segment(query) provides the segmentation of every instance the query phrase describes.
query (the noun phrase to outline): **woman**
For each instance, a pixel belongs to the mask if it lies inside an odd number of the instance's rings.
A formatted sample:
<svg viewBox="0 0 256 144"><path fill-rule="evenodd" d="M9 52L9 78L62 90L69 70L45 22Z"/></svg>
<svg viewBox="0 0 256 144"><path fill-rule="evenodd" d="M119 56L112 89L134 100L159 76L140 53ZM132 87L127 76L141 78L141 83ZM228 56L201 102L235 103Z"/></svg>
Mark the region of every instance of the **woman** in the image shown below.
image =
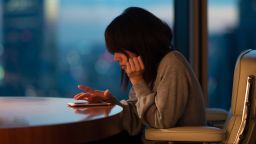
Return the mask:
<svg viewBox="0 0 256 144"><path fill-rule="evenodd" d="M77 86L82 90L86 91L86 93L80 93L75 96L75 99L85 99L92 102L105 101L121 105L124 109L123 127L132 135L137 135L142 129L145 126L156 128L169 128L177 126L197 126L205 124L205 109L202 92L198 81L192 71L188 63L182 55L182 54L171 48L172 32L168 25L151 13L141 8L135 7L131 7L126 9L123 13L115 18L106 28L105 35L106 44L108 51L114 55L114 60L119 63L122 70L122 75L121 80L122 86L127 87L130 81L132 87L129 94L129 99L118 102L111 94L109 90L101 91L97 91L84 86Z"/></svg>

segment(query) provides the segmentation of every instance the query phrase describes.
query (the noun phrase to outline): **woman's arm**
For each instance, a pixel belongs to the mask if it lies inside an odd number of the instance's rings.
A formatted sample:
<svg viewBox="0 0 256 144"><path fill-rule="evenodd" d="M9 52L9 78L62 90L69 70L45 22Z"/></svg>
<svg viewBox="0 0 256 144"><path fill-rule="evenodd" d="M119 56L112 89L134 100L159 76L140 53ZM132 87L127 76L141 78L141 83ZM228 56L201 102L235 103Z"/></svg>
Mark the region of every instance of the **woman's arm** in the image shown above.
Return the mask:
<svg viewBox="0 0 256 144"><path fill-rule="evenodd" d="M136 105L137 99L133 90L132 88L129 93L129 98L128 100L124 100L120 101L121 104L123 108L123 126L126 131L131 135L135 135L139 133L142 129L144 127L141 120L138 116Z"/></svg>
<svg viewBox="0 0 256 144"><path fill-rule="evenodd" d="M146 123L151 127L160 128L167 128L172 127L176 124L179 119L183 114L187 103L189 87L188 86L188 81L184 70L178 68L174 66L175 67L169 68L167 67L154 91L150 90L146 83L142 82L133 85L134 90L136 94L137 99L138 99L136 104L139 117Z"/></svg>

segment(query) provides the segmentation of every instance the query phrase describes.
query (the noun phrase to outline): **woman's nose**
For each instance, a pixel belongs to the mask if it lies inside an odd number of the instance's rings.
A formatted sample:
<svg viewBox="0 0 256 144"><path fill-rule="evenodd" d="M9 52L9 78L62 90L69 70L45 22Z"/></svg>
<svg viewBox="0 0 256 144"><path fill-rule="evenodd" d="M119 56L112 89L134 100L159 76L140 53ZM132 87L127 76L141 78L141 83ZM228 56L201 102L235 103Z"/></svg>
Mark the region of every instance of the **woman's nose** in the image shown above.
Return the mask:
<svg viewBox="0 0 256 144"><path fill-rule="evenodd" d="M119 61L118 58L118 57L115 53L114 55L114 61Z"/></svg>

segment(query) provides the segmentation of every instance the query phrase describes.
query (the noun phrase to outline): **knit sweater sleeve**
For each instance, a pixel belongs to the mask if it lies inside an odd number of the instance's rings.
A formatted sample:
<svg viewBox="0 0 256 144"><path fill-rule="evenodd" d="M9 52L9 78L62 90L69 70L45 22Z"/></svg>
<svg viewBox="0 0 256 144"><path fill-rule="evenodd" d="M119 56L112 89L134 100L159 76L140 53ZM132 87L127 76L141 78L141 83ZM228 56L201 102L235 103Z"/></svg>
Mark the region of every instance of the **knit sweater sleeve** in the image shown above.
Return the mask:
<svg viewBox="0 0 256 144"><path fill-rule="evenodd" d="M168 63L163 69L160 69L160 79L157 85L154 90L150 90L146 83L140 82L133 86L137 99L136 106L138 115L142 121L151 127L158 128L169 128L175 126L183 114L185 110L188 98L189 87L188 84L188 78L186 75L185 68L177 62L173 61Z"/></svg>
<svg viewBox="0 0 256 144"><path fill-rule="evenodd" d="M122 124L124 129L131 135L135 135L139 133L142 129L144 127L141 120L138 116L137 110L136 107L137 98L136 97L133 89L131 89L129 93L129 99L127 100L121 100L120 103L123 108L123 119Z"/></svg>

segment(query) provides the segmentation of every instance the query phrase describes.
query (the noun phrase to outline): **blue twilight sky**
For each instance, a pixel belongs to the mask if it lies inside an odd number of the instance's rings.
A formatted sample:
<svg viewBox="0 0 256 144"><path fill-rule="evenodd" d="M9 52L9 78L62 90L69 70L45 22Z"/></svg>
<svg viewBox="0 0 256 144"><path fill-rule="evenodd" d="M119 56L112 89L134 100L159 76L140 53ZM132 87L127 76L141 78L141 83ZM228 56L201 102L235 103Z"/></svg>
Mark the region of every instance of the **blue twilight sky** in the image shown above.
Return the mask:
<svg viewBox="0 0 256 144"><path fill-rule="evenodd" d="M74 1L66 0L62 0L60 1L63 5L82 4L92 5L96 4L113 5L125 5L134 3L138 4L149 5L156 5L160 3L165 4L169 4L171 0L163 0L159 1L153 0L85 0L78 0ZM239 0L208 0L208 3L212 5L233 5L235 1L236 2Z"/></svg>
<svg viewBox="0 0 256 144"><path fill-rule="evenodd" d="M82 41L86 40L91 41L103 41L104 30L107 25L111 20L122 12L126 8L130 6L135 6L142 7L150 11L168 23L172 27L174 18L173 13L173 0L163 0L159 1L153 0L77 0L73 1L67 0L59 0L59 15L58 19L59 43L64 45L67 43L72 43L72 41ZM238 0L208 0L208 19L209 23L208 27L210 32L220 32L224 31L230 27L234 26L237 22L237 4Z"/></svg>
<svg viewBox="0 0 256 144"><path fill-rule="evenodd" d="M237 4L239 0L208 0L208 4L212 6L214 5L215 6L232 5L236 4L235 5Z"/></svg>
<svg viewBox="0 0 256 144"><path fill-rule="evenodd" d="M85 39L85 37L89 38L91 40L97 40L102 39L102 35L99 35L99 33L103 33L104 29L109 22L116 16L122 12L126 7L131 6L137 6L145 8L149 10L156 15L167 22L171 27L173 24L173 0L113 0L73 0L75 1L67 0L49 0L52 1L57 1L58 12L57 23L57 27L59 34L59 39L60 43L65 43L74 41L76 39ZM226 28L237 23L237 4L239 0L208 0L209 30L212 31L221 31ZM1 4L0 6L0 38L1 40L2 15ZM88 36L84 36L84 33L91 33ZM3 1L0 0L0 4Z"/></svg>

